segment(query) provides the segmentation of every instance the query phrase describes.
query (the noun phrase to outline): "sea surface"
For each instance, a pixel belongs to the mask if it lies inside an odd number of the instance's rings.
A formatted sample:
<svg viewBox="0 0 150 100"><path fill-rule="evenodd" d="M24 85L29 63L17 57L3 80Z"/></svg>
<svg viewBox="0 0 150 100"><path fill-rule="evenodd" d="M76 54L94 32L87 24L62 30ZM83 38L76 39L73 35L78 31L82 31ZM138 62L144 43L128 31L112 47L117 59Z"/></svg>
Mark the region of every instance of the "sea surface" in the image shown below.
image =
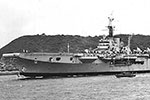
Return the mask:
<svg viewBox="0 0 150 100"><path fill-rule="evenodd" d="M82 77L58 78L38 79L34 79L20 78L15 75L1 76L0 77L0 100L150 100L150 74L138 74L136 77L132 78L117 78L113 75L109 76L100 76Z"/></svg>

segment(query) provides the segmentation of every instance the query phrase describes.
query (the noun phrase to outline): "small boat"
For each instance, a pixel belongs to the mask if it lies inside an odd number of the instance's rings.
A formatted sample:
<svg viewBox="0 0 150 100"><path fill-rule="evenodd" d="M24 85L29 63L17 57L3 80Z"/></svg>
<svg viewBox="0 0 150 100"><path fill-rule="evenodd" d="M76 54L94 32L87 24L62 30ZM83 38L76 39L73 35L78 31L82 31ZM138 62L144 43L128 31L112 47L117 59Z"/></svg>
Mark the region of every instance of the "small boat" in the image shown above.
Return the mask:
<svg viewBox="0 0 150 100"><path fill-rule="evenodd" d="M136 74L129 72L123 72L119 74L114 75L118 78L125 77L135 77L136 75Z"/></svg>

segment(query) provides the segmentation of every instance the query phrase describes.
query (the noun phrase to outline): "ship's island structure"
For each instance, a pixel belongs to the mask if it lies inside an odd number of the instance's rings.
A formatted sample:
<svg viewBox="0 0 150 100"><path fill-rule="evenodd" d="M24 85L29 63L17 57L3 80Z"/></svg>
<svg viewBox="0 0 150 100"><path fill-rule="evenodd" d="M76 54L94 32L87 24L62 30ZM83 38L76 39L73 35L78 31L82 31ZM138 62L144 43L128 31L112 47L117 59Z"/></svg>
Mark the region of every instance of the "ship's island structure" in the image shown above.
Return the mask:
<svg viewBox="0 0 150 100"><path fill-rule="evenodd" d="M3 59L7 60L11 60L11 61L15 67L19 69L19 74L28 77L34 77L41 76L45 77L54 76L58 76L79 75L88 75L109 74L114 74L124 72L132 72L141 73L150 72L150 63L149 54L135 53L133 53L130 49L130 41L131 37L129 37L127 46L124 46L123 43L120 38L114 38L113 33L114 27L112 24L114 18L108 17L109 21L109 25L107 27L109 31L109 35L107 36L103 36L103 38L99 40L99 42L97 48L90 50L86 49L84 53L53 53L35 52L31 53L27 52L21 53L11 53L3 54ZM69 52L69 47L68 50Z"/></svg>

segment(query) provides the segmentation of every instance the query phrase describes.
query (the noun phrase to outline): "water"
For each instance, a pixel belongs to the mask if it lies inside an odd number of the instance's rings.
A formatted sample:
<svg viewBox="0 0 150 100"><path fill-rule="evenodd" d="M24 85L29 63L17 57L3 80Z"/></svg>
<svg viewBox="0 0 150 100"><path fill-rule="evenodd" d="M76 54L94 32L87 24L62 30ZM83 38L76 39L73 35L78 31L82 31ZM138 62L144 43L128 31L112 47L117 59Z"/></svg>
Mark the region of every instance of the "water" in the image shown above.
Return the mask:
<svg viewBox="0 0 150 100"><path fill-rule="evenodd" d="M150 74L140 74L133 78L117 78L114 76L96 76L88 77L68 78L60 78L40 79L21 79L14 75L8 76L0 76L0 100L149 100L150 98Z"/></svg>

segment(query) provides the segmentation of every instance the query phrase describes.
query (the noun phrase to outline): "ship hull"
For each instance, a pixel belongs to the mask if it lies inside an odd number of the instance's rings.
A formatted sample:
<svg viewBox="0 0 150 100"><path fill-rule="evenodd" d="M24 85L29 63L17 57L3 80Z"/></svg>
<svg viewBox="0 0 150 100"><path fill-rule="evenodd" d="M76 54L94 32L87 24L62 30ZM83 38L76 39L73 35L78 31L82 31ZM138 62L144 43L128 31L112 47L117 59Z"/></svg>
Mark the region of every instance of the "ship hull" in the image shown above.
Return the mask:
<svg viewBox="0 0 150 100"><path fill-rule="evenodd" d="M20 53L18 54L12 54L4 55L4 57L9 59L13 59L12 63L13 61L14 66L19 69L20 73L20 75L29 76L27 77L46 76L59 76L78 75L93 75L104 74L104 75L120 73L120 72L129 71L133 72L142 73L150 72L150 59L148 58L143 57L139 57L136 62L138 61L142 61L144 63L125 64L117 63L119 64L113 64L109 62L106 62L100 59L96 56L91 56L91 55L87 57L82 57L72 54L64 54L40 53Z"/></svg>
<svg viewBox="0 0 150 100"><path fill-rule="evenodd" d="M19 58L17 58L17 65L19 70L20 68L20 75L23 75L28 77L45 76L45 77L50 76L66 76L71 75L69 76L76 75L96 75L101 74L106 75L115 74L126 71L134 72L139 73L145 73L150 72L150 66L149 68L150 62L150 60L149 59L145 59L144 64L134 64L130 66L111 65L108 63L100 62L102 63L54 63L39 61L35 63L35 61L27 59Z"/></svg>

